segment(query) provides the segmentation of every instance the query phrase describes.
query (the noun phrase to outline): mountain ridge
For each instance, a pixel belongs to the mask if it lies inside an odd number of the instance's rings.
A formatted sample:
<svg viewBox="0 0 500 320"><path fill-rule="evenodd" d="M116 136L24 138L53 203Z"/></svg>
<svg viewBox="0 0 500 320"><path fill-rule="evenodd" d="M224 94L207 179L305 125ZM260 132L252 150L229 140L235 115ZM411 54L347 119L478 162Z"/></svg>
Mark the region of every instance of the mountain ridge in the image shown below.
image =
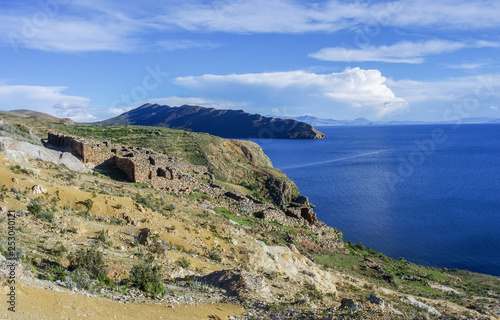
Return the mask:
<svg viewBox="0 0 500 320"><path fill-rule="evenodd" d="M219 109L190 105L185 105L178 107L147 103L113 118L97 122L93 124L105 126L126 125L140 125L172 128L198 132L204 132L226 138L264 138L287 139L317 139L326 138L325 134L317 130L312 126L306 123L291 119L284 119L267 117L257 114L251 114L241 110Z"/></svg>

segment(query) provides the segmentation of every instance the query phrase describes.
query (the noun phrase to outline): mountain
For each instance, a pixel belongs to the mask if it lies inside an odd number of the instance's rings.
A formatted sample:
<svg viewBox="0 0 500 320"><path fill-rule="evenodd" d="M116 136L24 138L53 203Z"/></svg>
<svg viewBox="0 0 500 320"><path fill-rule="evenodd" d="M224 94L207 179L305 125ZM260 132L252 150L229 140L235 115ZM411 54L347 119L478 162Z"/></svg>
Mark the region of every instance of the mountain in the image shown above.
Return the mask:
<svg viewBox="0 0 500 320"><path fill-rule="evenodd" d="M496 119L484 117L475 117L463 118L459 120L449 121L440 121L436 122L428 121L413 121L409 120L405 121L398 120L392 121L371 121L364 118L359 118L352 120L343 120L327 119L306 115L304 116L293 117L285 116L280 116L280 118L292 119L310 124L310 125L319 127L324 126L370 126L393 125L413 125L436 124L456 124L457 122L463 124L469 124L500 123L500 119Z"/></svg>
<svg viewBox="0 0 500 320"><path fill-rule="evenodd" d="M4 111L0 110L0 113L8 114L9 115L18 116L23 118L34 117L40 117L46 119L58 120L59 119L55 117L45 113L30 110L26 109L16 109L18 110Z"/></svg>
<svg viewBox="0 0 500 320"><path fill-rule="evenodd" d="M293 119L299 121L304 122L313 126L357 126L376 125L383 124L380 122L376 122L368 120L364 118L359 118L352 120L343 120L327 119L306 115L305 116L291 117L287 117L285 116L281 118Z"/></svg>
<svg viewBox="0 0 500 320"><path fill-rule="evenodd" d="M204 132L226 138L266 138L289 139L320 139L326 137L324 133L320 132L310 125L296 120L266 117L256 114L250 114L240 110L223 110L198 106L185 105L177 107L155 104L145 104L137 108L110 119L95 123L95 124L105 126L128 125L137 125L163 127L186 130L196 132Z"/></svg>
<svg viewBox="0 0 500 320"><path fill-rule="evenodd" d="M30 118L44 120L53 122L57 122L69 125L73 124L73 120L72 120L68 118L58 118L49 114L41 112L31 110L27 109L18 109L14 110L6 111L0 110L0 114L24 118Z"/></svg>

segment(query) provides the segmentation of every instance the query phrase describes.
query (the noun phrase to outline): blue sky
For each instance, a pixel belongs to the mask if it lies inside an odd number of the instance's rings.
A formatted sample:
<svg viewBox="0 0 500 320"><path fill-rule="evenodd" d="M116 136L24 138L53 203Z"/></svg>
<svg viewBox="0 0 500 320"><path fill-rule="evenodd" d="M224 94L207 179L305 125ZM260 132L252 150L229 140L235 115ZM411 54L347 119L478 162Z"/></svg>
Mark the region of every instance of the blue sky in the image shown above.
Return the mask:
<svg viewBox="0 0 500 320"><path fill-rule="evenodd" d="M176 106L187 104L236 109L267 115L310 115L332 119L411 120L441 121L469 117L500 118L500 60L500 0L333 1L261 0L182 0L160 1L62 0L8 1L0 0L0 109L6 110L26 108L80 121L91 121L109 118L146 102L152 102Z"/></svg>

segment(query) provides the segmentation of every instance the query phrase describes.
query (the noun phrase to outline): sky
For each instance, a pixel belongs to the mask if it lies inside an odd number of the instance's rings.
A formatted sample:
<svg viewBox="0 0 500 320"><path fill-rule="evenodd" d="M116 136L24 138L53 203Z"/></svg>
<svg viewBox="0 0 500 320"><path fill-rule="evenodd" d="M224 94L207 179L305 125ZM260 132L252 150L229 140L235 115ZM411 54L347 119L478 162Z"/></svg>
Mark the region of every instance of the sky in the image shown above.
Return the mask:
<svg viewBox="0 0 500 320"><path fill-rule="evenodd" d="M382 121L452 121L468 117L500 118L500 0L455 0L349 1L329 0L309 1L287 0L173 0L166 1L64 0L11 1L0 0L0 110L30 109L85 122L107 119L148 102L176 106L188 104L227 109L242 109L248 112L276 116L312 116L334 119L353 119L361 117Z"/></svg>

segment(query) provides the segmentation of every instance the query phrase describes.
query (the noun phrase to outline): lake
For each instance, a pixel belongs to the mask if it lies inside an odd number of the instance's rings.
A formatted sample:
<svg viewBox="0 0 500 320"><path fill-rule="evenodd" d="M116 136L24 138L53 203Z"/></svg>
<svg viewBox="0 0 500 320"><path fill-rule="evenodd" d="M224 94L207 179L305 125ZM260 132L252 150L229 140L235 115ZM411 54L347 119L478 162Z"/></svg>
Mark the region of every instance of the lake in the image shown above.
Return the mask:
<svg viewBox="0 0 500 320"><path fill-rule="evenodd" d="M412 262L430 266L465 269L500 276L500 124L471 125L420 125L348 127L318 127L328 138L320 140L253 139L260 145L276 167L280 169L298 185L301 194L308 196L320 220L344 232L344 239L355 243L360 242L395 259L402 257Z"/></svg>

